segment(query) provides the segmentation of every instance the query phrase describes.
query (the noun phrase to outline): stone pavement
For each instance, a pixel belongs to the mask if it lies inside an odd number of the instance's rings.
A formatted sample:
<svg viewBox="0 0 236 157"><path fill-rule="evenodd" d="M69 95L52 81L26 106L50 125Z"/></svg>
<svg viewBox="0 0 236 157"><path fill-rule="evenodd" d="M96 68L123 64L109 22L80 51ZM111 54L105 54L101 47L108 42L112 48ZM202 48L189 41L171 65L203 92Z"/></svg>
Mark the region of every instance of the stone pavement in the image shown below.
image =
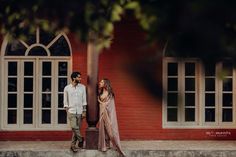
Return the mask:
<svg viewBox="0 0 236 157"><path fill-rule="evenodd" d="M125 153L128 157L236 157L236 141L177 141L164 140L162 141L121 141L122 148ZM0 157L78 157L118 157L119 155L116 151L110 150L104 153L96 150L90 150L82 149L75 153L69 151L70 141L0 141Z"/></svg>

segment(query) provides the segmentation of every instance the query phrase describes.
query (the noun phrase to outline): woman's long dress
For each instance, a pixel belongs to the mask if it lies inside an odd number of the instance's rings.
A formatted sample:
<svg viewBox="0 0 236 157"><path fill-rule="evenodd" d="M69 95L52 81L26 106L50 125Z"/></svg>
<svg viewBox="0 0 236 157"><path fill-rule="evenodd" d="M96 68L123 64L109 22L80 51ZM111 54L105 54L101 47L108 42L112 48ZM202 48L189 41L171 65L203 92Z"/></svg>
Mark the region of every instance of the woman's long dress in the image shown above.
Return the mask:
<svg viewBox="0 0 236 157"><path fill-rule="evenodd" d="M99 130L99 138L98 149L102 151L105 151L110 148L108 147L113 147L123 156L125 156L121 149L119 133L115 106L114 97L111 96L104 99L103 100L99 99L100 105L99 103L100 109Z"/></svg>

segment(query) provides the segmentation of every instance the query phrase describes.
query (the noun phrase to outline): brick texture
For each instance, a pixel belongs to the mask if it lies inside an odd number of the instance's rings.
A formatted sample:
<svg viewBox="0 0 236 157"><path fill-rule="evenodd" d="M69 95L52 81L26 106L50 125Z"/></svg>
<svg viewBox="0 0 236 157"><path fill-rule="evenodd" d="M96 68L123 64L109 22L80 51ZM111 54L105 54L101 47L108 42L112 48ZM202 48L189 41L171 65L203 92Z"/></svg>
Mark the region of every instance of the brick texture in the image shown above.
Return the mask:
<svg viewBox="0 0 236 157"><path fill-rule="evenodd" d="M109 50L104 50L99 59L99 79L106 78L110 79L115 93L115 99L120 135L122 140L191 140L224 139L231 140L236 139L236 129L162 129L162 99L161 95L162 87L162 66L161 59L156 55L156 51L147 47L144 40L145 36L134 20L127 19L126 22L118 23L115 31L113 44ZM70 140L72 131L0 131L0 140ZM69 36L71 42L73 54L73 70L77 70L81 72L83 78L82 82L86 85L87 65L86 44L80 43L74 39L73 35ZM82 127L82 132L83 136L87 126L84 120ZM217 136L217 132L224 132L228 135Z"/></svg>

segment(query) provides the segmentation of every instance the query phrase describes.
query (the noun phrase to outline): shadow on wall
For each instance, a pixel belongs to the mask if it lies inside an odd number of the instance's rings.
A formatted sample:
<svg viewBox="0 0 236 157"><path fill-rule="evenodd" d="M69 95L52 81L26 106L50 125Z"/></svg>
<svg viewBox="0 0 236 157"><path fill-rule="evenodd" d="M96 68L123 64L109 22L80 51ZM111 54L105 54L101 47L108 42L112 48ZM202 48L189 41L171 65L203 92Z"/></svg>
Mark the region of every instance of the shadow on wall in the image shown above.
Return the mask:
<svg viewBox="0 0 236 157"><path fill-rule="evenodd" d="M127 63L124 65L124 69L141 84L150 94L158 99L161 99L162 97L162 59L163 58L154 56L144 57L144 56L140 58L142 59L137 59L137 60Z"/></svg>

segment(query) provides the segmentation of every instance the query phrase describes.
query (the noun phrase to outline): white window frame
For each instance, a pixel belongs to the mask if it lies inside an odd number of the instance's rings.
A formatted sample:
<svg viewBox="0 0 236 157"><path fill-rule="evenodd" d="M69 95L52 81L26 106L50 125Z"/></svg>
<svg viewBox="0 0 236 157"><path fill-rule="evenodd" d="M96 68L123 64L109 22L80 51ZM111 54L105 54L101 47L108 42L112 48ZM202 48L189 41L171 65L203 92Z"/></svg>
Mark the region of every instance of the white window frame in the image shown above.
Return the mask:
<svg viewBox="0 0 236 157"><path fill-rule="evenodd" d="M198 96L198 79L197 81L198 73L198 65L196 61L196 59L192 59L184 61L184 60L177 58L164 58L163 61L163 106L162 110L163 116L163 126L164 128L173 127L185 127L197 125L199 123L198 118L199 107ZM185 102L184 98L180 99L178 98L182 97L180 96L185 94L185 76L184 71L185 63L196 63L195 66L195 121L187 122L185 122L185 105L184 107ZM178 69L178 77L177 75L178 81L178 90L177 115L177 121L175 122L172 121L170 122L167 121L167 81L168 80L167 73L167 64L170 63L177 63Z"/></svg>
<svg viewBox="0 0 236 157"><path fill-rule="evenodd" d="M215 103L216 107L215 114L215 122L205 122L205 76L203 63L199 59L193 58L181 58L167 57L163 57L163 105L162 110L163 128L208 128L212 129L217 128L236 128L236 106L235 102L236 98L236 69L233 69L233 74L232 79L233 83L232 92L232 101L233 105L232 107L233 117L233 122L222 122L222 96L223 80L216 76L222 68L222 62L216 64L215 88ZM167 67L168 63L178 63L178 96L184 94L185 90L183 78L184 78L184 64L189 62L193 62L197 63L195 68L196 70L195 87L196 92L195 95L195 105L196 109L195 114L195 122L184 122L184 103L178 102L178 122L168 122L167 119L167 77ZM183 99L184 102L184 98Z"/></svg>
<svg viewBox="0 0 236 157"><path fill-rule="evenodd" d="M54 89L57 89L56 85L58 85L58 79L52 80L52 94L57 95L51 100L51 104L56 104L55 107L51 110L53 115L51 115L52 119L54 117L49 125L43 124L44 125L39 124L41 116L40 111L41 93L40 94L41 89L42 83L40 83L40 73L42 69L39 66L40 62L44 60L52 61L52 78L57 78L58 68L58 62L67 62L68 69L67 73L67 84L70 80L70 74L72 71L72 49L68 37L63 33L58 34L48 45L43 45L39 42L40 40L39 33L39 29L37 29L36 34L36 43L28 46L26 42L20 41L27 49L25 52L26 55L30 50L30 49L36 46L40 46L44 48L47 52L48 56L5 56L6 47L8 42L8 36L5 36L2 44L0 57L1 61L0 70L1 77L0 86L0 97L1 95L0 104L0 130L59 130L70 130L69 124L57 124L57 119L58 115L56 113L58 106L57 107L58 98L57 100L58 92ZM7 124L7 109L8 109L6 101L7 97L7 77L8 79L7 72L8 68L7 67L8 61L13 61L22 62L22 66L25 61L33 61L35 64L34 79L36 82L34 81L34 93L36 96L35 102L39 103L36 108L35 104L33 104L33 124L23 124L24 127L20 127L21 123L17 122L17 124ZM65 38L69 46L70 52L70 56L50 56L49 49L62 35ZM17 88L19 96L22 99L24 93L18 90L23 90L22 84L18 82L17 84L18 88ZM23 121L23 113L17 115L17 121ZM22 77L24 73L19 71L24 68L18 66L18 72ZM17 105L17 112L19 113L20 108L22 112L22 106ZM39 88L40 90L35 90ZM53 64L57 64L57 66ZM20 100L18 101L24 101ZM16 102L19 103L21 102Z"/></svg>
<svg viewBox="0 0 236 157"><path fill-rule="evenodd" d="M1 79L0 84L0 113L3 113L3 82ZM0 132L2 130L3 120L3 114L1 114L0 117ZM3 66L0 66L0 76L3 76ZM0 56L0 62L1 64L0 65L4 64L3 63L3 59L1 55ZM0 55L2 51L2 47L0 53Z"/></svg>

